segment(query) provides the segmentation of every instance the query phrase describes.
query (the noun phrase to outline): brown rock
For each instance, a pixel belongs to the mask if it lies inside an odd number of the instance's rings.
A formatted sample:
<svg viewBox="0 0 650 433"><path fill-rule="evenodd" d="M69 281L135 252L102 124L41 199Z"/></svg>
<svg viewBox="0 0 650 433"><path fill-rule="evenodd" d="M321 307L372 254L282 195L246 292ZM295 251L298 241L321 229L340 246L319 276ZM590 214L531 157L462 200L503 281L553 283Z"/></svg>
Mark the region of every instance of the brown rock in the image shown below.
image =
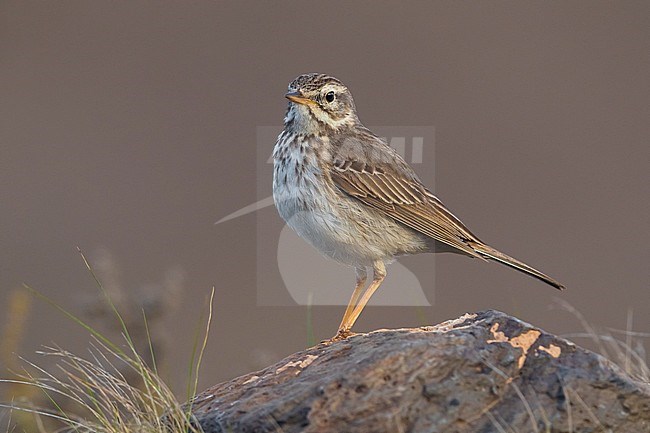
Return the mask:
<svg viewBox="0 0 650 433"><path fill-rule="evenodd" d="M650 432L650 386L634 380L605 358L497 311L487 311L460 317L436 326L410 329L384 330L352 336L346 340L320 345L292 355L267 368L212 387L201 394L194 401L193 412L206 433L309 432L363 433L380 432L627 432Z"/></svg>

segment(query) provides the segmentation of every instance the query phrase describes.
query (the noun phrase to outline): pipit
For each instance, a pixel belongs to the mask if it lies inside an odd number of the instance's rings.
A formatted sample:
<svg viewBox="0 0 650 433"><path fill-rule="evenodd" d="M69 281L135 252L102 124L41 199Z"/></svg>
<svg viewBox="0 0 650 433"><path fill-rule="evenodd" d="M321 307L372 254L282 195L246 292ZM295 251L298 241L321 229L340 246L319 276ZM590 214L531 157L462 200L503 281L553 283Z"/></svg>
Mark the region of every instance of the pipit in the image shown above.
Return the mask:
<svg viewBox="0 0 650 433"><path fill-rule="evenodd" d="M493 260L530 275L558 289L565 288L562 284L530 266L487 245L480 240L423 185L414 171L394 149L359 122L351 92L337 79L328 75L313 73L299 76L289 84L286 96L289 100L283 129L273 150L274 166L273 189L274 201L280 215L297 234L326 256L355 269L356 285L339 327L337 337L345 337L386 275L386 265L401 255L438 252L451 252L485 260ZM373 270L373 279L366 289L367 270L371 266Z"/></svg>

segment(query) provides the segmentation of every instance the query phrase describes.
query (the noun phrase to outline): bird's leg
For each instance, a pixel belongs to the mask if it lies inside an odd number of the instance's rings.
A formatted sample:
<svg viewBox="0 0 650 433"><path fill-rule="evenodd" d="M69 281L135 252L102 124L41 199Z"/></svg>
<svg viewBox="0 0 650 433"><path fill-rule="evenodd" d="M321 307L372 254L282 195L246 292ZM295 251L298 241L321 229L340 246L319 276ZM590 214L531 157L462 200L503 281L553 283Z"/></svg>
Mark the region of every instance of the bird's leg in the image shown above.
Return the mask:
<svg viewBox="0 0 650 433"><path fill-rule="evenodd" d="M377 261L373 263L373 280L363 294L352 312L349 316L344 317L344 322L340 325L339 334L349 332L349 331L359 316L373 294L382 283L386 275L386 270L383 261Z"/></svg>
<svg viewBox="0 0 650 433"><path fill-rule="evenodd" d="M349 332L349 328L345 329L344 325L348 320L355 307L365 285L367 278L367 273L365 267L355 267L356 285L352 295L342 319L337 335L342 335Z"/></svg>

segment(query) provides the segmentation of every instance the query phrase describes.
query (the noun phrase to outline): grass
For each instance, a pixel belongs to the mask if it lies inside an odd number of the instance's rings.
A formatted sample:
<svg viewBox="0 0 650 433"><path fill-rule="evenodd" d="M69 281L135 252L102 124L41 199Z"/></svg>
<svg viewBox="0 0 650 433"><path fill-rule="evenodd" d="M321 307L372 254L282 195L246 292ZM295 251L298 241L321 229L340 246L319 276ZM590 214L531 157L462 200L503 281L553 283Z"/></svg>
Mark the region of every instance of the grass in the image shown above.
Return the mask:
<svg viewBox="0 0 650 433"><path fill-rule="evenodd" d="M646 383L650 383L650 367L647 362L644 340L650 338L650 333L633 332L633 310L628 310L625 330L609 329L599 329L588 321L580 311L564 300L559 299L555 301L559 307L573 315L583 328L583 332L572 333L561 335L568 339L585 339L591 342L595 351L616 364L627 374L635 380Z"/></svg>
<svg viewBox="0 0 650 433"><path fill-rule="evenodd" d="M36 390L41 397L41 404L9 402L0 403L0 407L4 407L24 431L49 431L111 433L198 433L202 431L193 418L191 403L182 404L159 374L146 316L142 314L148 345L147 362L142 354L136 349L136 345L122 316L113 303L85 257L80 250L81 257L111 308L114 317L120 324L122 340L118 344L44 295L27 286L25 288L60 311L71 320L84 328L91 336L91 345L87 356L80 356L58 347L50 347L38 353L56 361L56 367L50 371L23 359L25 366L16 379L5 379L0 382L13 386L26 387ZM214 287L210 294L206 316L202 315L200 321L205 323L204 332L197 325L191 362L188 369L187 401L191 402L197 391L198 375L205 350L213 312ZM25 422L25 414L32 415L32 424ZM7 431L11 430L11 422L7 423Z"/></svg>

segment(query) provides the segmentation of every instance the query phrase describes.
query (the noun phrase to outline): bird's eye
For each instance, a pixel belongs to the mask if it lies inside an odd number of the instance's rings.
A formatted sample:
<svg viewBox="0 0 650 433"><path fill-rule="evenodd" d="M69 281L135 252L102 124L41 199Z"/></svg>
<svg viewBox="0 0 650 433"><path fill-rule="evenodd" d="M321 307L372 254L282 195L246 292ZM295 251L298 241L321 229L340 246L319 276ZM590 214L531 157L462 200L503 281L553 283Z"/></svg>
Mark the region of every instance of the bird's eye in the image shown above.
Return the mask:
<svg viewBox="0 0 650 433"><path fill-rule="evenodd" d="M335 95L333 91L329 91L325 96L326 101L330 103L334 101L335 97Z"/></svg>

